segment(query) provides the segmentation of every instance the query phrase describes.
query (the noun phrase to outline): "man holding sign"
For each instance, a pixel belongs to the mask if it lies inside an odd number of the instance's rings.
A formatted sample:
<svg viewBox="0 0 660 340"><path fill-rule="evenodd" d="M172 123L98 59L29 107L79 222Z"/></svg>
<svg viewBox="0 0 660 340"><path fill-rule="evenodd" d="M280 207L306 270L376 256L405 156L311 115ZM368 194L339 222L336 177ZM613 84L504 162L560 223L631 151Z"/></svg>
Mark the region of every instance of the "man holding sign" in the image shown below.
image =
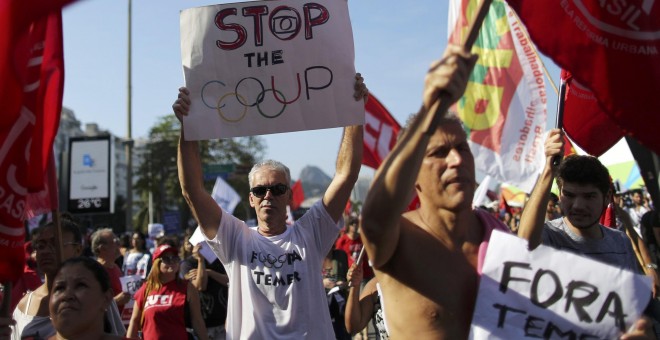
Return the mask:
<svg viewBox="0 0 660 340"><path fill-rule="evenodd" d="M600 225L600 216L607 207L610 188L609 172L597 158L590 156L572 155L563 160L560 165L554 165L553 158L562 156L564 148L564 139L560 129L554 129L549 132L545 142L546 164L522 213L518 235L527 240L529 249L535 249L540 243L559 249L567 250L634 273L638 273L636 257L631 243L625 233ZM556 175L560 193L559 203L564 216L544 223L546 209L550 196L551 185ZM635 326L638 334L650 331L647 320L641 320Z"/></svg>
<svg viewBox="0 0 660 340"><path fill-rule="evenodd" d="M182 128L178 156L178 166L182 192L209 244L226 269L230 282L227 324L227 338L292 339L334 339L325 293L320 276L323 260L335 241L339 231L338 223L359 173L362 157L363 130L361 126L350 126L345 128L337 160L336 173L322 199L291 227L286 226L287 213L285 208L291 199L290 176L288 168L280 162L269 160L255 165L249 173L250 194L249 201L256 213L258 224L257 228L250 228L242 221L223 211L204 188L200 157L197 141L186 141ZM191 104L187 89L182 88L173 108L180 121L189 111ZM358 73L355 86L355 99L366 99L367 91Z"/></svg>

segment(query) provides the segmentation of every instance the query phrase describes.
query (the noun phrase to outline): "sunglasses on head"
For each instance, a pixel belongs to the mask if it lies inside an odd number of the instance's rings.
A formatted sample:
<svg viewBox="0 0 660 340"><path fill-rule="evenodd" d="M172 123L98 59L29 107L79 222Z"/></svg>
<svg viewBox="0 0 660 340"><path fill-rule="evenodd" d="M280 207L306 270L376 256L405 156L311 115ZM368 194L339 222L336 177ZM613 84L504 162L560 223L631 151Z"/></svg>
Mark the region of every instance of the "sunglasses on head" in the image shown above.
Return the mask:
<svg viewBox="0 0 660 340"><path fill-rule="evenodd" d="M264 198L268 191L269 191L275 196L280 196L286 193L288 189L288 187L284 184L275 184L277 185L267 186L257 186L250 189L250 192L255 196L259 198Z"/></svg>

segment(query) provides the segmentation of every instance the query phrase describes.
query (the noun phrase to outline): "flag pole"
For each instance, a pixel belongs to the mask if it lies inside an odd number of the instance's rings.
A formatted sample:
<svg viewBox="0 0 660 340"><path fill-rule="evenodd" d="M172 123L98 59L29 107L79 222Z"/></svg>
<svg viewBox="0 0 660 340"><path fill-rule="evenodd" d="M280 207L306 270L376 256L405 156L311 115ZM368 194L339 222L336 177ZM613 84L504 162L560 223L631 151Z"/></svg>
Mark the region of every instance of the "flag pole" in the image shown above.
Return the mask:
<svg viewBox="0 0 660 340"><path fill-rule="evenodd" d="M463 47L464 51L469 53L471 50L473 45L478 37L479 31L486 16L489 10L492 0L483 0L469 29L469 32L463 43ZM433 134L436 130L440 120L448 110L451 104L450 103L449 96L446 92L442 92L436 102L432 106L429 111L434 113L426 121L427 126L424 130L428 134Z"/></svg>
<svg viewBox="0 0 660 340"><path fill-rule="evenodd" d="M566 80L562 79L560 84L560 88L558 97L557 112L556 117L555 128L562 130L563 128L563 117L564 113L565 101L567 87ZM552 160L553 166L558 166L561 162L561 156L554 156Z"/></svg>
<svg viewBox="0 0 660 340"><path fill-rule="evenodd" d="M46 183L48 191L51 208L52 221L54 226L55 250L56 258L55 258L57 266L59 267L63 261L63 252L62 247L63 243L62 238L61 221L59 212L58 189L55 162L54 152L50 151L49 163L47 169L47 173L48 179Z"/></svg>

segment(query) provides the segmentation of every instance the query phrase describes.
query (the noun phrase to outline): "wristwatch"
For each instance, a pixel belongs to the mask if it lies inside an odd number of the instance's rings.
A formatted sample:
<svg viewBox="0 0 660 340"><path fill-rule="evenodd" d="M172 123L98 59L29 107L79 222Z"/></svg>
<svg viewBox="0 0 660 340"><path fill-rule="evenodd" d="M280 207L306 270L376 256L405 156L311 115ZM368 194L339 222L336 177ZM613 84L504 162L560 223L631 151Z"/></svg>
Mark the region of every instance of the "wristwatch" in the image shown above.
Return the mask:
<svg viewBox="0 0 660 340"><path fill-rule="evenodd" d="M645 266L646 268L653 269L657 270L658 268L658 266L656 264L652 263L647 263Z"/></svg>

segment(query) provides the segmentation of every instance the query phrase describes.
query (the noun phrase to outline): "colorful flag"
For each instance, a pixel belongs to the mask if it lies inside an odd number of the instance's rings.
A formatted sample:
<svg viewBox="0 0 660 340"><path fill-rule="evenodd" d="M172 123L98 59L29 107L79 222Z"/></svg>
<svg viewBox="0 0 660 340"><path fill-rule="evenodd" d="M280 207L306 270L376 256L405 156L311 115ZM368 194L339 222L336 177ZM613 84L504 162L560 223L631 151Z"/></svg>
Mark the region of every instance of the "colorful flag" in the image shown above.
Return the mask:
<svg viewBox="0 0 660 340"><path fill-rule="evenodd" d="M657 92L660 85L660 3L653 0L623 1L588 1L580 0L568 1L546 0L525 1L521 0L508 0L527 27L531 36L542 52L550 57L561 67L571 72L575 79L593 92L603 110L622 130L638 139L642 144L660 153L660 134L656 131L660 123L660 97Z"/></svg>
<svg viewBox="0 0 660 340"><path fill-rule="evenodd" d="M302 183L300 179L298 179L291 188L292 192L292 196L291 209L294 211L298 209L304 200L305 199L304 195L304 191L302 185Z"/></svg>
<svg viewBox="0 0 660 340"><path fill-rule="evenodd" d="M361 164L377 169L395 145L401 127L384 106L378 101L376 97L371 94L365 106L365 112L363 160Z"/></svg>
<svg viewBox="0 0 660 340"><path fill-rule="evenodd" d="M3 104L3 113L0 117L0 174L0 188L2 192L0 207L0 282L13 280L23 272L24 219L28 210L26 199L29 193L36 193L43 190L48 176L46 172L52 151L52 144L58 128L62 102L64 67L62 49L62 32L60 8L69 1L56 0L47 2L30 0L10 0L0 2L0 51L0 80L3 84L0 100ZM56 202L51 202L51 208L56 207Z"/></svg>
<svg viewBox="0 0 660 340"><path fill-rule="evenodd" d="M570 72L562 70L561 77L567 84L567 89L564 107L563 128L570 137L578 146L591 155L598 157L607 151L623 137L623 132L602 110L592 92L573 78Z"/></svg>
<svg viewBox="0 0 660 340"><path fill-rule="evenodd" d="M477 169L499 181L512 183L526 192L530 192L544 163L543 143L547 117L545 83L542 70L542 65L523 27L516 19L514 14L502 0L494 0L490 8L472 52L479 55L479 59L471 75L465 94L454 107L469 134L469 141ZM449 7L449 21L450 43L460 44L478 7L478 0L451 0Z"/></svg>
<svg viewBox="0 0 660 340"><path fill-rule="evenodd" d="M503 193L500 194L499 207L499 213L500 215L504 215L504 213L508 213L512 215L512 210L507 201Z"/></svg>
<svg viewBox="0 0 660 340"><path fill-rule="evenodd" d="M217 178L211 194L213 198L220 207L225 211L231 214L235 208L241 200L241 199L237 192L227 183L222 179L219 175Z"/></svg>

